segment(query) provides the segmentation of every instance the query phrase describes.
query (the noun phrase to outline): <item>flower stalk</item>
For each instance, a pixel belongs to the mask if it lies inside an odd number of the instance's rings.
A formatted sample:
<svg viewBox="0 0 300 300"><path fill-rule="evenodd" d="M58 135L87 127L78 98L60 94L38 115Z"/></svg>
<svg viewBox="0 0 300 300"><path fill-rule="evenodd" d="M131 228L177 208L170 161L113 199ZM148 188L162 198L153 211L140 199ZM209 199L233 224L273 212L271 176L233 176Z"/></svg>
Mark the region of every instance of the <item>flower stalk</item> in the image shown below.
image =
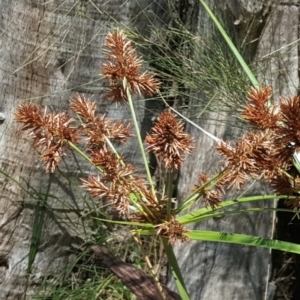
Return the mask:
<svg viewBox="0 0 300 300"><path fill-rule="evenodd" d="M138 141L140 149L140 150L144 164L148 182L149 182L152 193L155 194L154 186L152 181L152 177L150 171L148 162L144 148L142 140L140 133L140 131L136 116L134 107L131 95L129 91L129 89L127 85L127 81L125 77L123 80L123 85L126 92L127 98L129 105L133 121L136 132L136 134Z"/></svg>

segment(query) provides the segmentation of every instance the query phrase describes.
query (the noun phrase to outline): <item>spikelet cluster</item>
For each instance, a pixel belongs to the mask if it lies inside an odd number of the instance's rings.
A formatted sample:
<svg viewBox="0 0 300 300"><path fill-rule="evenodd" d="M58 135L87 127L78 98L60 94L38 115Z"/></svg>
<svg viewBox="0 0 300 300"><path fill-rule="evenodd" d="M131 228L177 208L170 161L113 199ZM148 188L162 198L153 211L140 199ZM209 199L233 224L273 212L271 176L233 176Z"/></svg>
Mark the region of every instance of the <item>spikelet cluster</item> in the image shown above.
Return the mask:
<svg viewBox="0 0 300 300"><path fill-rule="evenodd" d="M249 179L262 179L266 180L277 194L294 196L299 194L298 175L293 174L294 166L294 155L300 151L300 98L296 96L288 98L281 98L278 105L270 105L269 101L272 95L272 91L270 87L256 89L252 88L248 95L248 102L244 109L242 116L254 126L253 130L247 133L237 140L234 145L223 142L218 145L217 149L225 159L226 163L225 170L221 180L217 183L224 188L233 188L240 189ZM288 202L290 206L299 207L300 197L298 199Z"/></svg>
<svg viewBox="0 0 300 300"><path fill-rule="evenodd" d="M109 81L109 86L107 89L106 97L113 103L125 104L128 102L126 89L124 85L124 78L130 87L129 93L133 94L151 96L157 94L159 87L159 82L154 75L146 71L142 73L142 65L143 61L138 57L136 51L131 44L122 30L118 30L107 34L104 45L105 48L104 53L107 59L103 64L101 74Z"/></svg>
<svg viewBox="0 0 300 300"><path fill-rule="evenodd" d="M124 157L116 153L111 142L124 143L132 136L130 123L109 120L105 114L98 114L96 103L78 94L70 102L71 116L65 112L48 112L32 104L21 104L15 112L15 119L23 125L22 129L29 132L33 139L34 146L40 153L40 160L45 164L46 172L54 172L59 166L62 157L75 147L83 146L83 151L99 173L82 179L82 185L94 197L105 203L109 203L113 209L130 220L154 224L158 235L167 236L172 244L178 241L184 242L188 231L175 219L176 209L169 209L168 200L163 195L158 198L157 193L144 178L138 174L133 165L124 161ZM234 143L220 142L216 148L224 159L225 164L219 175L210 179L207 174L201 173L193 192L202 197L205 206L216 209L220 204L227 189L240 189L251 179L265 179L277 194L296 196L296 200L288 200L286 204L295 209L300 209L300 176L294 167L295 157L300 151L300 97L282 98L279 104L271 106L270 101L273 92L270 87L256 89L251 89L248 95L248 102L242 113L243 118L253 125L254 129L246 133ZM117 30L105 36L105 52L106 60L103 64L101 73L108 82L107 92L104 97L112 103L126 104L129 96L133 94L151 96L158 93L159 83L153 74L142 71L142 61L122 31ZM145 139L148 151L154 153L161 166L170 173L181 168L185 155L194 151L193 139L184 132L184 124L167 108L157 119L155 124Z"/></svg>
<svg viewBox="0 0 300 300"><path fill-rule="evenodd" d="M122 155L118 155L112 146L112 142L124 143L132 136L130 123L108 119L105 114L97 114L97 104L82 95L77 94L70 102L71 117L65 112L49 113L32 104L21 104L15 112L15 119L23 125L22 129L30 132L35 146L41 153L40 158L45 164L46 172L55 172L58 168L63 155L67 156L69 151L73 149L80 149L99 172L86 178L81 178L82 185L90 194L102 203L110 204L113 210L123 217L133 221L152 223L156 225L157 234L169 237L169 243L188 240L184 234L188 231L174 219L175 210L168 211L168 200L164 197L157 198L157 194L143 177L139 175L132 164L126 163ZM104 53L107 60L103 63L101 73L108 82L107 92L104 97L112 103L127 104L129 95L135 94L149 96L157 94L159 87L159 83L155 76L147 71L142 72L142 61L122 31L117 30L106 35ZM154 152L158 159L162 161L167 170L179 169L182 164L184 155L193 151L192 140L184 131L184 123L176 118L168 109L160 115L151 133L147 134L146 141L148 150Z"/></svg>

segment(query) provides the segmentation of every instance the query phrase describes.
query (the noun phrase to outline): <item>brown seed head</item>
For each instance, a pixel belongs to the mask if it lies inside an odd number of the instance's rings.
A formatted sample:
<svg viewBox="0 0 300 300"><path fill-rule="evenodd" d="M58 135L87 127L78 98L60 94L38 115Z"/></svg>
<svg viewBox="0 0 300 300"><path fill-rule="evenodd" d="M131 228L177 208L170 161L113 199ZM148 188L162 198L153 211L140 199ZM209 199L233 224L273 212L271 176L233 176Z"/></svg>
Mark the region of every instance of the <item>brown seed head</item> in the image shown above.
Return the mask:
<svg viewBox="0 0 300 300"><path fill-rule="evenodd" d="M158 235L167 236L169 239L169 243L173 245L177 242L185 242L189 240L187 236L183 234L190 232L190 231L181 224L172 216L170 220L170 221L162 223L162 224L156 226L157 233Z"/></svg>
<svg viewBox="0 0 300 300"><path fill-rule="evenodd" d="M34 138L34 146L42 152L40 159L46 164L46 172L54 172L57 167L66 148L68 148L68 142L77 143L79 138L77 128L71 126L75 120L71 118L65 113L42 113L38 107L30 104L28 105L23 104L19 106L15 113L16 120L24 124L22 130L26 130L30 131Z"/></svg>
<svg viewBox="0 0 300 300"><path fill-rule="evenodd" d="M148 145L147 150L154 153L158 158L162 160L166 169L179 169L181 166L183 161L183 157L185 153L190 154L194 148L192 144L193 139L189 135L184 132L184 123L180 121L172 114L170 110L167 110L158 117L157 121L150 134L147 134L145 141Z"/></svg>
<svg viewBox="0 0 300 300"><path fill-rule="evenodd" d="M269 128L273 128L277 124L279 117L277 111L277 107L273 106L272 108L268 107L267 102L270 98L272 94L272 89L269 87L262 88L257 89L252 88L248 94L248 103L245 108L242 114L243 118L253 124L262 129Z"/></svg>
<svg viewBox="0 0 300 300"><path fill-rule="evenodd" d="M155 79L154 75L147 72L141 74L142 60L138 58L135 50L132 46L130 41L128 41L126 36L121 30L117 30L114 32L108 33L106 37L104 46L106 47L104 54L105 53L107 60L102 66L102 70L101 74L108 79L110 85L107 93L106 94L106 98L110 99L112 103L126 104L127 100L127 94L122 80L125 78L130 88L130 92L140 95L146 95L150 96L156 94L159 88L159 82Z"/></svg>

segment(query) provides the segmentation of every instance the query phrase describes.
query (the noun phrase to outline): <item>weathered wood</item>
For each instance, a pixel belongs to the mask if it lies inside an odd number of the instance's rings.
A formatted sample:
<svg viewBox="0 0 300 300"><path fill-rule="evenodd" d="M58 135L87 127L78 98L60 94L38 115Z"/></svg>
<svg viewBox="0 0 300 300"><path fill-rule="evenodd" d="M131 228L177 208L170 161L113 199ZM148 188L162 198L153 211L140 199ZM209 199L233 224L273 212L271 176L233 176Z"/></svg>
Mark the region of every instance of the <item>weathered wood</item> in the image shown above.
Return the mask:
<svg viewBox="0 0 300 300"><path fill-rule="evenodd" d="M91 247L91 248L103 264L107 267L119 278L120 278L124 285L130 289L137 297L140 300L163 300L163 297L161 293L158 288L157 282L155 282L154 278L148 275L141 270L129 264L125 263L120 259L114 255L106 248L102 246L95 245ZM162 291L167 300L180 300L180 296L165 286L166 285L161 284L163 291Z"/></svg>
<svg viewBox="0 0 300 300"><path fill-rule="evenodd" d="M103 60L102 47L105 34L113 27L117 26L116 22L126 22L133 17L128 2L120 0L108 1L97 0L91 1L58 1L22 0L18 1L2 0L0 4L0 111L6 118L0 125L0 170L11 177L13 181L1 174L0 179L1 192L0 205L0 299L15 300L24 299L27 279L28 256L32 242L32 229L37 202L46 201L49 209L45 211L43 229L29 280L26 294L28 298L35 293L35 289L50 275L60 274L74 258L69 249L71 243L80 243L83 232L83 220L80 213L86 208L81 193L59 174L52 176L47 175L27 137L14 120L13 114L18 104L31 102L48 106L48 110L67 110L70 98L77 93L83 93L92 100L96 100L100 113L106 113L109 118L129 120L129 109L124 107L108 107L108 103L102 99L103 92L102 84L99 80L100 65ZM88 176L91 171L86 163L80 160L80 169L69 153L60 168L76 181L80 177ZM126 157L139 165L140 156L136 155L137 145L129 142L121 151ZM139 121L143 118L142 105L137 107ZM21 186L30 191L31 195L26 193ZM45 198L47 191L52 197Z"/></svg>

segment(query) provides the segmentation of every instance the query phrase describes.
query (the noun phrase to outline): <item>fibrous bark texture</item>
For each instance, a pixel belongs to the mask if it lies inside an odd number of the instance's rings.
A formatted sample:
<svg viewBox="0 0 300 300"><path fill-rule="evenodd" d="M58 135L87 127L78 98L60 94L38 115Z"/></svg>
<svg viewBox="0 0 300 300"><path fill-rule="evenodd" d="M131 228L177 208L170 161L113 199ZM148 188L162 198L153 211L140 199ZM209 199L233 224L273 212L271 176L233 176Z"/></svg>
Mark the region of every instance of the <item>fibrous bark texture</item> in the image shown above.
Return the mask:
<svg viewBox="0 0 300 300"><path fill-rule="evenodd" d="M0 147L1 190L0 207L0 299L24 299L26 293L29 299L43 280L61 273L73 258L69 251L71 244L79 244L84 236L83 229L89 230L81 215L85 208L82 192L75 188L73 184L60 174L50 175L46 174L37 154L30 144L30 139L22 132L14 119L13 113L19 104L30 102L47 106L47 112L67 110L69 100L78 92L96 101L99 113L107 113L108 118L127 120L130 112L127 108L108 107L106 102L102 99L102 84L99 77L101 63L103 59L102 47L105 34L113 27L130 19L132 2L116 1L58 1L22 0L18 1L2 0L0 4L0 40L0 89L1 93L0 110L5 119L0 125L1 136ZM72 154L68 154L60 166L62 171L76 182L79 177L86 177L92 170L80 160L80 166L75 163ZM122 149L122 153L139 163L135 154L137 147L131 144ZM143 117L142 111L137 106L139 120Z"/></svg>

